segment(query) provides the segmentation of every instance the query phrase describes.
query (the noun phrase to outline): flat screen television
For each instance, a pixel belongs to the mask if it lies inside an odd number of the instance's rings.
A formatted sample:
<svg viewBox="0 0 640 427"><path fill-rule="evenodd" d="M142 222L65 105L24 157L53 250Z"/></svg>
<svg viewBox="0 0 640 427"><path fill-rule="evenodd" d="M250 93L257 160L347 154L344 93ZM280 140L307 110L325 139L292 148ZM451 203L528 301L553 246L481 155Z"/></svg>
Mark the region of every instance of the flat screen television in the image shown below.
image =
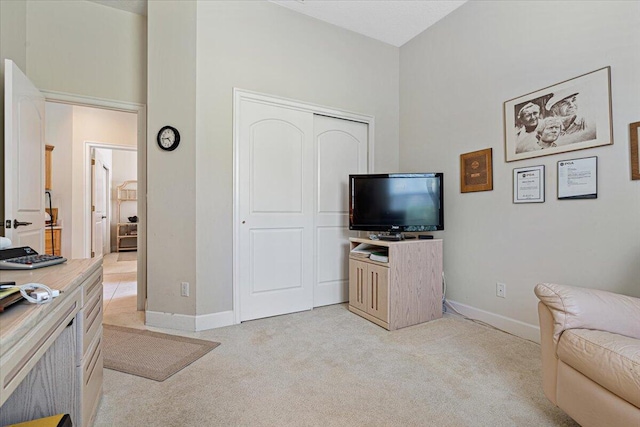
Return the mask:
<svg viewBox="0 0 640 427"><path fill-rule="evenodd" d="M367 174L349 175L349 193L350 197L349 228L353 230L403 232L415 232L444 230L443 199L443 173L397 173L395 174Z"/></svg>

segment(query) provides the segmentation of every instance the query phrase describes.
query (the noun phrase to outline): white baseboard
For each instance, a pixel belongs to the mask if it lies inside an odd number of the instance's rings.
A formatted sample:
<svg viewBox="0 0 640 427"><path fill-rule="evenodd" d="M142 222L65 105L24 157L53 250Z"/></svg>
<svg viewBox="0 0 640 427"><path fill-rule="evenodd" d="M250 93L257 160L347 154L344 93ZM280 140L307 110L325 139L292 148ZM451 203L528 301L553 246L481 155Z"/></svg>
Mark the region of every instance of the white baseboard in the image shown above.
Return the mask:
<svg viewBox="0 0 640 427"><path fill-rule="evenodd" d="M196 331L200 331L222 327L233 325L235 324L234 319L234 311L224 311L226 312L213 313L204 315L196 316L195 327L196 325Z"/></svg>
<svg viewBox="0 0 640 427"><path fill-rule="evenodd" d="M233 311L228 311L196 316L150 311L146 311L146 325L154 327L179 330L183 331L196 332L235 324L234 321Z"/></svg>
<svg viewBox="0 0 640 427"><path fill-rule="evenodd" d="M463 304L447 299L447 303L460 313L470 318L482 321L504 331L528 340L540 343L540 331L539 326L529 324L510 318Z"/></svg>

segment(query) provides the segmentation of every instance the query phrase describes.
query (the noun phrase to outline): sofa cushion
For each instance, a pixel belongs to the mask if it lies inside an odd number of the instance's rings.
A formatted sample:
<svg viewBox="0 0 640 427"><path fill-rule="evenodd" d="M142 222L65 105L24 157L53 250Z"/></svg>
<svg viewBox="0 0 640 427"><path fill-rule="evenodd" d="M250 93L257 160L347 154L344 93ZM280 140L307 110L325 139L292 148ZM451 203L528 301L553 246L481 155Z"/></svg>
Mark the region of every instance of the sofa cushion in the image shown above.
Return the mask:
<svg viewBox="0 0 640 427"><path fill-rule="evenodd" d="M640 409L640 340L603 331L584 329L571 329L563 332L560 337L557 349L558 358L587 377Z"/></svg>

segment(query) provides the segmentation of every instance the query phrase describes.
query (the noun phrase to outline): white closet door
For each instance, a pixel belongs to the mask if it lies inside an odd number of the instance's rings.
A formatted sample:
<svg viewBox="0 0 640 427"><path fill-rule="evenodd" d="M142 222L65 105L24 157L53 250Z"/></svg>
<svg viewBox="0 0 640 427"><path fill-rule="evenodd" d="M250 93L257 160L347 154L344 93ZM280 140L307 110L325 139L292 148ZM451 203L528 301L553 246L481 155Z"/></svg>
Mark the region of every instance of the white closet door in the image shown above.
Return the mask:
<svg viewBox="0 0 640 427"><path fill-rule="evenodd" d="M322 116L315 116L314 127L317 176L316 184L317 196L315 221L316 241L316 279L314 283L314 306L334 304L348 301L348 273L349 237L354 237L358 233L349 231L348 227L349 203L349 185L348 174L367 173L367 156L368 124Z"/></svg>
<svg viewBox="0 0 640 427"><path fill-rule="evenodd" d="M239 260L240 320L242 321L311 309L313 304L313 211L314 203L313 184L314 160L313 147L313 114L292 109L246 100L241 100L238 129L239 205Z"/></svg>

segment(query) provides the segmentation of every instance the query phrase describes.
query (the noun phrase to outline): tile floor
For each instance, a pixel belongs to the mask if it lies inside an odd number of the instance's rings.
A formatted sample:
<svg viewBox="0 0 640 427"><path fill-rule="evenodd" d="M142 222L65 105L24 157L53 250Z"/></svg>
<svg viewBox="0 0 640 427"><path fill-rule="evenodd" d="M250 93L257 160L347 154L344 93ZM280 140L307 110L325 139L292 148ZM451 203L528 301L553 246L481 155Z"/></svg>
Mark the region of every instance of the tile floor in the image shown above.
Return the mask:
<svg viewBox="0 0 640 427"><path fill-rule="evenodd" d="M103 261L103 269L104 277L103 282L104 312L103 323L144 329L144 311L136 311L137 305L137 261L117 261L119 253L111 253L104 256Z"/></svg>

